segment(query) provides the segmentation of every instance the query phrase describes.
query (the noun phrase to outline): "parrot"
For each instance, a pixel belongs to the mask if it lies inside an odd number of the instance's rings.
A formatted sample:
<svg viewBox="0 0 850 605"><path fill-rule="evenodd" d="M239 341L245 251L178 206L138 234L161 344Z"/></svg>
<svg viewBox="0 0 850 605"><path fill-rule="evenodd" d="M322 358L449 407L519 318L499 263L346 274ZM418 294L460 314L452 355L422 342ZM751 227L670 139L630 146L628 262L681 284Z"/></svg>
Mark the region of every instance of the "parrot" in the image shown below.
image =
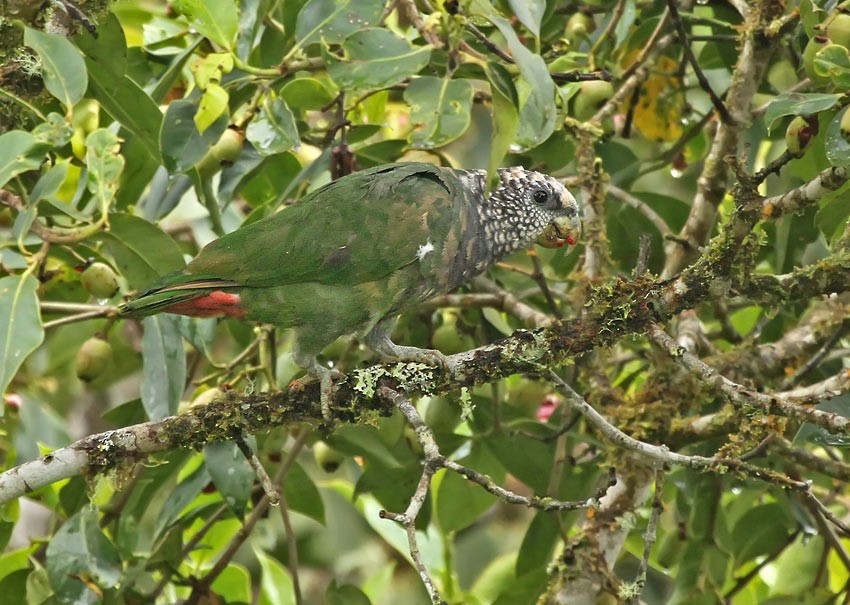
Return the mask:
<svg viewBox="0 0 850 605"><path fill-rule="evenodd" d="M328 417L333 378L339 374L316 360L323 349L342 335L355 334L372 350L385 359L449 368L448 358L439 351L395 344L390 337L399 313L430 298L457 289L512 252L538 245L551 248L576 245L582 228L576 198L555 178L519 167L499 168L497 185L488 192L486 171L457 169L411 162L382 165L350 174L314 190L281 211L241 227L209 243L184 269L164 276L118 308L121 316L138 317L164 312L196 317L230 317L294 330L294 361L321 381L322 412Z"/></svg>

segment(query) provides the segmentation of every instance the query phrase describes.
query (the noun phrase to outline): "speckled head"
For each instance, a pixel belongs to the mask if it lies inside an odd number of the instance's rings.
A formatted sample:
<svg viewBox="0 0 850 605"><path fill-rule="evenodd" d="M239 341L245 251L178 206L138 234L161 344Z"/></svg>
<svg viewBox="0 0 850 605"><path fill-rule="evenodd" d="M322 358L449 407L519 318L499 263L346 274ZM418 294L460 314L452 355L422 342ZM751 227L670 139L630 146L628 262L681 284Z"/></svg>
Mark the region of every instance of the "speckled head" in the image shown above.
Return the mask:
<svg viewBox="0 0 850 605"><path fill-rule="evenodd" d="M500 227L507 232L513 249L529 245L533 242L545 247L573 246L577 243L581 230L578 204L575 198L559 181L548 175L518 167L499 169L500 185L488 199L494 210L498 209Z"/></svg>

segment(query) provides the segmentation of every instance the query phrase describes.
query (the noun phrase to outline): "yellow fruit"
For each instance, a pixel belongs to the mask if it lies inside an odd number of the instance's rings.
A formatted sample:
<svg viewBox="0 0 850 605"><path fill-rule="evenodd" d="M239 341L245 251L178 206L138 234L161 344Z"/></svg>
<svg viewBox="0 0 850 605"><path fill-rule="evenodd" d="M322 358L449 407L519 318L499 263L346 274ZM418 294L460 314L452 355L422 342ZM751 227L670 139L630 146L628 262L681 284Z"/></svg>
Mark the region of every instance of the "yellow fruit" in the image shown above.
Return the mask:
<svg viewBox="0 0 850 605"><path fill-rule="evenodd" d="M110 266L101 262L94 262L83 271L80 277L81 283L85 290L97 299L107 299L112 297L118 292L119 286L116 274Z"/></svg>
<svg viewBox="0 0 850 605"><path fill-rule="evenodd" d="M328 473L332 473L338 470L344 459L343 455L329 446L325 441L317 441L313 446L313 452L314 458L318 466Z"/></svg>
<svg viewBox="0 0 850 605"><path fill-rule="evenodd" d="M79 379L85 382L90 382L102 374L108 366L112 355L112 349L110 344L105 340L96 336L90 338L83 343L77 354L75 362L75 372Z"/></svg>

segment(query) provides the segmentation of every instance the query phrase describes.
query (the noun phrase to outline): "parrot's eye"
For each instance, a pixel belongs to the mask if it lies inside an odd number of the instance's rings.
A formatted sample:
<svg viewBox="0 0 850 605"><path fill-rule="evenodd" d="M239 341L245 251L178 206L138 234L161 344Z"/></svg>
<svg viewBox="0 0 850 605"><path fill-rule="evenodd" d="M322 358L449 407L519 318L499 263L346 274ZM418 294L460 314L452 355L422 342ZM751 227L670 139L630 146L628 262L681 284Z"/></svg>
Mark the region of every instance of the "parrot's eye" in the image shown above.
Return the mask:
<svg viewBox="0 0 850 605"><path fill-rule="evenodd" d="M544 189L538 189L533 192L532 197L535 203L539 205L543 205L547 203L550 199L550 195L548 191Z"/></svg>

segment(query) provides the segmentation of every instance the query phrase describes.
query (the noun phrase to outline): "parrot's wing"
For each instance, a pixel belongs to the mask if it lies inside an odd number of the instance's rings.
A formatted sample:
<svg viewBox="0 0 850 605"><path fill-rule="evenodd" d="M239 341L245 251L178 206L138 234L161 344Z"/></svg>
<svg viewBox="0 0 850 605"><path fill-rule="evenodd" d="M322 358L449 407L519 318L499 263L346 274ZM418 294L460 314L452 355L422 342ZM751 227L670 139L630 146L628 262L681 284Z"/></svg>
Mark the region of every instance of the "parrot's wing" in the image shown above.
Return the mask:
<svg viewBox="0 0 850 605"><path fill-rule="evenodd" d="M261 288L308 282L336 285L352 285L378 281L415 262L422 262L427 273L443 259L453 259L460 239L466 193L456 173L426 164L399 164L384 166L356 173L322 187L283 211L239 229L209 244L185 269L189 275L211 276L244 286Z"/></svg>

